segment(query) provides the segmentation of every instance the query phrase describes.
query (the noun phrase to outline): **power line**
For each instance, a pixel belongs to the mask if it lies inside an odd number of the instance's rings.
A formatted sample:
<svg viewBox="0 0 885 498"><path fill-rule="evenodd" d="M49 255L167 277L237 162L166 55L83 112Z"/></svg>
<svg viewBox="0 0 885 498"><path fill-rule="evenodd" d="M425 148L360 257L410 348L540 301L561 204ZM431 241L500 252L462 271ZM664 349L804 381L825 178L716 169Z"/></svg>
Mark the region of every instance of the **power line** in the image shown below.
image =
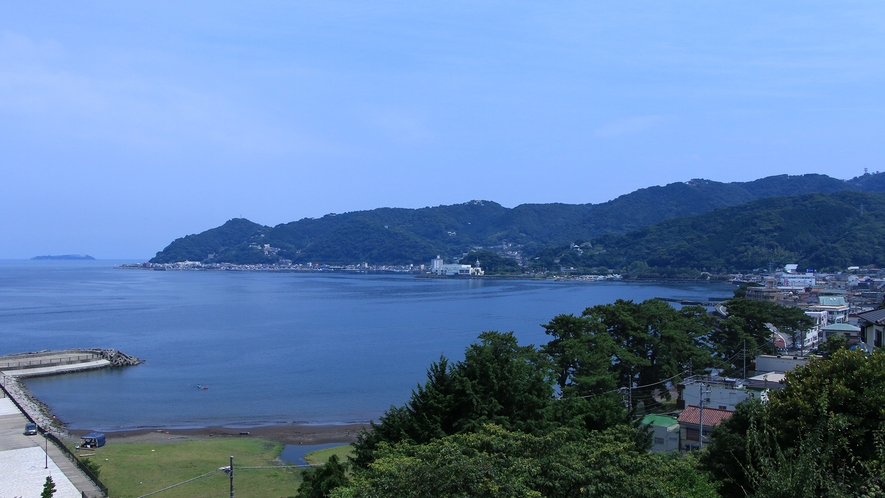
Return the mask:
<svg viewBox="0 0 885 498"><path fill-rule="evenodd" d="M320 467L324 464L298 464L294 465L262 466L238 466L236 470L258 470L281 469L290 469L309 468ZM213 475L223 470L227 471L227 466L213 471L166 487L140 496L137 498L144 498L194 481L203 478Z"/></svg>
<svg viewBox="0 0 885 498"><path fill-rule="evenodd" d="M156 494L173 488L193 481L213 475L219 472L222 469L216 469L216 470L187 480L167 487L159 490L148 493L137 498L142 498Z"/></svg>

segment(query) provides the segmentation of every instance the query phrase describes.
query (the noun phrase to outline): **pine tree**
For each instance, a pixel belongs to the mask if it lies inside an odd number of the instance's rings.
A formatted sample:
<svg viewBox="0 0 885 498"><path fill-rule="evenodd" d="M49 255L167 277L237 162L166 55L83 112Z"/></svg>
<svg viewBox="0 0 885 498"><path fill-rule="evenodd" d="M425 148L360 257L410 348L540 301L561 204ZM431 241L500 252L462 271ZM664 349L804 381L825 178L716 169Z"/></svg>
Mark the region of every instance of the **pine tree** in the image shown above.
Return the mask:
<svg viewBox="0 0 885 498"><path fill-rule="evenodd" d="M46 481L44 485L43 490L41 494L41 498L52 498L54 495L56 490L56 486L51 476L47 476Z"/></svg>

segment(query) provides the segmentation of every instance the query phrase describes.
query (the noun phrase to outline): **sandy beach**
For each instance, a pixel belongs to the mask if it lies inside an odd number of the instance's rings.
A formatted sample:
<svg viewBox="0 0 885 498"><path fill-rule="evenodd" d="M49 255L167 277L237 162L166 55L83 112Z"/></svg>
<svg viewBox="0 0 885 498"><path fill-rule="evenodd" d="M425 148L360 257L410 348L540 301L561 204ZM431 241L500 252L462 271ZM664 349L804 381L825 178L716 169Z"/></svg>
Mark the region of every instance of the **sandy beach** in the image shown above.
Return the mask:
<svg viewBox="0 0 885 498"><path fill-rule="evenodd" d="M363 428L367 428L368 424L351 424L349 425L306 425L264 426L252 428L231 428L217 427L186 429L143 429L104 433L108 441L123 442L174 442L212 438L241 437L247 437L271 440L286 444L296 445L300 444L351 443L355 441L357 435ZM92 431L78 430L69 430L70 434L76 438Z"/></svg>

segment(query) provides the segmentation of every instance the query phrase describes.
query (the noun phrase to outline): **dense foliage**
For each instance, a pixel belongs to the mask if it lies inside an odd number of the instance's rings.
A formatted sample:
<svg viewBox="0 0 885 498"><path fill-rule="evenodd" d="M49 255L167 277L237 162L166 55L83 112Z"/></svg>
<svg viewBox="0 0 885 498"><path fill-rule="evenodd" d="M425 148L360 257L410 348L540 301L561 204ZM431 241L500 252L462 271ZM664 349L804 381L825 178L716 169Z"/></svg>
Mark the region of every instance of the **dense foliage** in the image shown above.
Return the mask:
<svg viewBox="0 0 885 498"><path fill-rule="evenodd" d="M339 462L337 455L332 455L327 462L321 468L303 470L302 477L303 480L298 490L298 496L301 498L327 498L335 488L348 484L346 473L346 466Z"/></svg>
<svg viewBox="0 0 885 498"><path fill-rule="evenodd" d="M603 267L627 269L641 275L691 274L691 270L724 273L762 268L773 262L779 266L790 262L818 270L843 269L852 265L885 264L885 194L842 192L833 194L810 194L805 196L768 198L733 207L720 209L703 215L674 219L623 235L608 235L594 241L594 250L580 255L567 251L564 246L539 253L533 265L549 267L558 263L583 268Z"/></svg>
<svg viewBox="0 0 885 498"><path fill-rule="evenodd" d="M715 430L710 443L700 455L650 454L650 434L635 421L669 396L668 384L676 382L691 368L695 373L717 363L734 348L737 340L765 340L765 323L776 323L784 329L805 326L804 315L779 306L736 298L727 302L728 318L712 319L700 307L673 308L658 299L637 303L622 301L587 308L580 316L559 315L543 326L552 340L538 348L519 345L512 333L485 332L467 349L463 360L452 364L444 357L429 367L425 384L418 386L405 406L393 407L357 439L349 480L338 462L330 463L329 471L308 473L299 495L350 498L382 496L426 497L497 496L614 496L759 497L884 495L885 445L885 352L868 355L843 349L788 373L784 388L770 391L767 404L757 397L739 405L734 415ZM623 388L631 385L629 398Z"/></svg>
<svg viewBox="0 0 885 498"><path fill-rule="evenodd" d="M511 258L503 257L491 251L472 251L460 259L463 264L474 264L477 260L486 275L504 275L521 273L522 270L517 261Z"/></svg>
<svg viewBox="0 0 885 498"><path fill-rule="evenodd" d="M844 181L821 175L777 176L745 183L723 183L701 180L642 189L601 204L525 204L509 209L488 201L473 201L461 204L414 209L384 208L340 214L330 214L318 219L305 219L268 228L242 219L231 220L220 227L176 240L156 255L152 262L207 261L209 254L215 254L213 261L239 263L273 262L282 257L297 263L320 262L331 264L392 264L425 263L438 254L450 260L477 246L491 247L505 242L522 245L527 254L537 253L546 248L563 246L575 241L622 234L673 219L697 215L767 197L843 191L885 191L885 181L877 180L881 173ZM620 268L635 261L645 261L649 267L720 268L732 263L717 256L706 255L699 261L692 260L683 246L680 257L664 258L675 242L666 226L634 235L630 238L662 248L626 252L615 239L605 239L606 249L589 262L579 259L565 266ZM734 262L740 267L745 261L776 260L792 256L797 250L787 247L777 251L765 238L774 235L761 226L755 227L742 217L743 225L730 225L730 230L749 228L760 233L744 241L740 253L751 251ZM796 247L816 241L814 227L809 227L810 238L800 227L815 212L809 212L786 220L799 226L797 234L786 228L771 243L786 247L793 236ZM820 248L821 268L854 258L874 260L879 254L873 250L857 256L851 251L833 254L836 245ZM254 245L268 244L281 250L276 254L267 255ZM553 268L559 266L545 252L539 263ZM878 240L871 234L862 239L868 242ZM655 275L665 270L655 269Z"/></svg>
<svg viewBox="0 0 885 498"><path fill-rule="evenodd" d="M542 430L548 425L548 412L553 392L550 380L550 371L542 355L533 346L519 346L512 333L485 332L479 336L480 342L467 348L464 360L453 364L443 357L428 369L426 384L417 387L407 405L392 408L385 413L377 424L373 423L370 430L361 434L356 445L356 463L364 467L374 459L374 453L382 442L408 441L421 444L447 435L474 431L485 424L492 423L508 429L530 432Z"/></svg>
<svg viewBox="0 0 885 498"><path fill-rule="evenodd" d="M801 341L803 331L808 330L814 323L801 308L780 306L774 303L751 300L743 298L734 298L723 304L729 316L719 320L710 337L716 356L721 362L720 366L728 369L727 374L740 370L746 354L751 358L759 354L771 354L776 353L771 337L770 324L797 341Z"/></svg>
<svg viewBox="0 0 885 498"><path fill-rule="evenodd" d="M885 496L882 477L885 473L885 368L885 353L879 351L871 355L842 349L824 359L812 360L805 366L788 372L783 388L771 391L769 403L752 402L741 405L733 418L723 423L712 435L712 443L702 455L703 466L721 483L723 496L743 496L747 493L760 497L795 496Z"/></svg>
<svg viewBox="0 0 885 498"><path fill-rule="evenodd" d="M634 429L624 425L591 433L564 427L539 435L510 431L494 425L487 425L474 433L447 436L424 444L417 444L407 441L381 445L373 462L365 469L357 472L349 485L336 489L331 496L341 498L355 498L385 496L424 498L447 497L538 497L565 498L574 496L639 498L646 497L716 497L715 487L706 475L697 471L693 459L674 455L654 455L637 448L634 442Z"/></svg>

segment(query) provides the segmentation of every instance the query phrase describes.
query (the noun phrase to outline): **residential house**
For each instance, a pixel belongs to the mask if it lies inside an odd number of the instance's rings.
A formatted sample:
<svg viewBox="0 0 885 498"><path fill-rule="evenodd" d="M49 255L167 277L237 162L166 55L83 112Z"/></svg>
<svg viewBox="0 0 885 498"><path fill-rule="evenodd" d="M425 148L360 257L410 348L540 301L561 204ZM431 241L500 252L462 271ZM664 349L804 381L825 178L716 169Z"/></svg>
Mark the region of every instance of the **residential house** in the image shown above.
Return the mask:
<svg viewBox="0 0 885 498"><path fill-rule="evenodd" d="M754 397L754 393L747 390L743 381L691 377L677 385L677 408L681 409L691 405L699 406L702 397L706 400L704 405L726 410L735 410L737 405L746 399Z"/></svg>
<svg viewBox="0 0 885 498"><path fill-rule="evenodd" d="M848 321L849 305L846 301L844 295L818 295L818 305L813 305L808 307L808 311L823 311L827 312L827 321L829 324L840 323L844 323Z"/></svg>
<svg viewBox="0 0 885 498"><path fill-rule="evenodd" d="M680 426L677 417L668 415L647 415L642 419L642 424L650 426L652 433L652 453L656 453L668 451L675 451L679 449L680 437Z"/></svg>
<svg viewBox="0 0 885 498"><path fill-rule="evenodd" d="M885 309L878 309L857 314L858 320L857 325L860 329L860 335L865 343L875 348L883 347L883 336L885 336Z"/></svg>
<svg viewBox="0 0 885 498"><path fill-rule="evenodd" d="M734 411L714 408L704 407L702 411L699 406L690 405L679 416L678 421L680 428L680 449L683 451L691 451L701 449L702 444L708 444L710 435L716 427L733 415Z"/></svg>

